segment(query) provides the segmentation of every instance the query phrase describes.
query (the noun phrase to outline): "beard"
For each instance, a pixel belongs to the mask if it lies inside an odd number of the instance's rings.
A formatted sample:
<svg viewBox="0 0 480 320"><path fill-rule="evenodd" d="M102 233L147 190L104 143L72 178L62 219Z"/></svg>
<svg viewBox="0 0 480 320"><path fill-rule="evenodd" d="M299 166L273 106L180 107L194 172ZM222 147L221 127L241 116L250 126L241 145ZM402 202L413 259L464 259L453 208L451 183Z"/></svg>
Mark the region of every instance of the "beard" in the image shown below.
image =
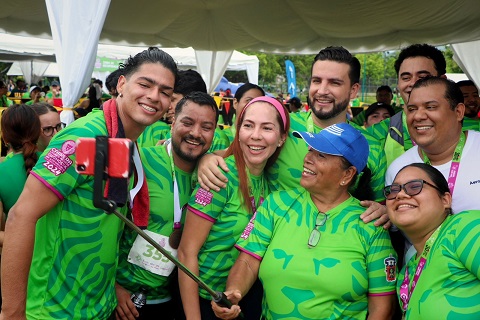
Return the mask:
<svg viewBox="0 0 480 320"><path fill-rule="evenodd" d="M179 144L172 137L171 144L172 142L172 147L178 157L187 162L191 162L196 163L199 158L204 155L204 153L208 150L203 150L205 151L198 154L194 154L185 152L181 149L181 140ZM206 145L204 141L200 139L196 139L192 136L187 136L182 139L183 140L188 140L195 141L199 143L203 146Z"/></svg>
<svg viewBox="0 0 480 320"><path fill-rule="evenodd" d="M465 117L474 118L476 118L478 114L479 110L479 108L478 104L471 104L465 106Z"/></svg>
<svg viewBox="0 0 480 320"><path fill-rule="evenodd" d="M314 106L314 102L311 102L311 104L310 108L317 118L318 118L322 120L326 120L334 118L346 110L349 104L350 99L349 101L348 97L346 100L340 101L337 103L335 100L333 103L333 107L330 111L326 111L319 109L318 109Z"/></svg>

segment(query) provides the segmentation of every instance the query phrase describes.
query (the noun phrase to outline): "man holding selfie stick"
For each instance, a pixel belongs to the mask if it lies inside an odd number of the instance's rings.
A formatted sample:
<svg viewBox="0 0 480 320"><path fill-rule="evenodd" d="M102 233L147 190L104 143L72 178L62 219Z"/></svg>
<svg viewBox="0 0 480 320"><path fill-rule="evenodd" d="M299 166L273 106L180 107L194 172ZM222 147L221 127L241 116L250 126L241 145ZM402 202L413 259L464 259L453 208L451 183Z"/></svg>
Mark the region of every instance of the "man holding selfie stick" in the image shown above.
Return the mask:
<svg viewBox="0 0 480 320"><path fill-rule="evenodd" d="M118 99L105 102L103 111L95 111L76 121L56 135L37 163L27 181L23 192L14 207L10 210L6 228L2 258L2 286L3 306L0 319L14 320L19 319L115 319L116 298L114 284L119 241L124 225L116 216L107 215L100 209L93 207L93 177L78 174L75 169L75 142L78 138L95 137L100 135L135 140L147 126L159 120L168 109L176 80L177 68L173 59L159 48L149 48L126 61L121 67L122 73L117 83ZM120 207L126 202L128 189L133 188L133 183L111 179L108 183L108 197L116 200ZM143 201L134 201L133 212L137 211L135 206ZM135 223L145 222L145 217L140 217ZM125 206L119 209L124 215L127 211ZM144 170L137 165L135 172Z"/></svg>

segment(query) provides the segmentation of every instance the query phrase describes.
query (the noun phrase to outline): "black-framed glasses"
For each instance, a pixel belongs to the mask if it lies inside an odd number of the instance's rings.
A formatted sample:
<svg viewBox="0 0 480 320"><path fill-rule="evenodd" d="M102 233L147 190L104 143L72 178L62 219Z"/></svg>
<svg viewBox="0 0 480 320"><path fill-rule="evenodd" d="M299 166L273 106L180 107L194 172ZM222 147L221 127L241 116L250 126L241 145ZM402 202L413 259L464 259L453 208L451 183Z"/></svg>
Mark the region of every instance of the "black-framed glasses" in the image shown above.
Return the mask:
<svg viewBox="0 0 480 320"><path fill-rule="evenodd" d="M403 189L406 194L410 196L414 196L419 194L422 191L424 184L428 185L432 187L441 192L441 190L436 186L422 179L417 179L408 182L404 184L397 184L395 183L384 188L384 194L387 200L392 200L396 198L399 192Z"/></svg>
<svg viewBox="0 0 480 320"><path fill-rule="evenodd" d="M318 228L322 226L326 223L327 217L326 213L319 212L316 219L315 227L312 231L309 238L308 243L309 248L313 248L314 247L318 244L321 237L321 233L319 229Z"/></svg>
<svg viewBox="0 0 480 320"><path fill-rule="evenodd" d="M59 123L54 126L50 126L42 127L42 131L44 135L48 137L53 136L54 132L54 131L58 132L65 127L65 124L63 123Z"/></svg>

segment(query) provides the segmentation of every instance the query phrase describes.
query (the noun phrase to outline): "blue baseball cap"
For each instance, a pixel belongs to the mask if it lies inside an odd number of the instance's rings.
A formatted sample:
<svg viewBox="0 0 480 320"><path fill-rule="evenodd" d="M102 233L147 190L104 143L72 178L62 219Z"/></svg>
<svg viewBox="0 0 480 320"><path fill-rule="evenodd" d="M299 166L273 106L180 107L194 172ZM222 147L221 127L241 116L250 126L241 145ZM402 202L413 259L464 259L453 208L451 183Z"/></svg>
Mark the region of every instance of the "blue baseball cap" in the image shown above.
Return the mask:
<svg viewBox="0 0 480 320"><path fill-rule="evenodd" d="M320 133L316 134L305 132L294 131L293 134L295 137L302 138L310 147L319 152L331 155L342 156L352 164L356 168L358 173L362 172L365 167L366 166L369 154L369 146L367 141L360 131L354 128L350 125L346 123L338 123L330 126L322 130Z"/></svg>

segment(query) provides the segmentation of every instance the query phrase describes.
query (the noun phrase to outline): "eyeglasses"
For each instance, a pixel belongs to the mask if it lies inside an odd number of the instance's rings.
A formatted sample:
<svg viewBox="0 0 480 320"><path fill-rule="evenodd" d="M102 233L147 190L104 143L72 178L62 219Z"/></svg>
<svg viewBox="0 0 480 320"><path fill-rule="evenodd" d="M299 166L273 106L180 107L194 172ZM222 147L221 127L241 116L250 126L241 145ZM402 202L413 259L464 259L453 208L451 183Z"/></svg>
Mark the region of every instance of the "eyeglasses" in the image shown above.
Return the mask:
<svg viewBox="0 0 480 320"><path fill-rule="evenodd" d="M308 243L309 248L312 248L316 246L319 242L321 236L321 232L317 229L322 226L326 223L327 217L326 213L319 212L316 219L315 227L312 231L309 238Z"/></svg>
<svg viewBox="0 0 480 320"><path fill-rule="evenodd" d="M400 184L393 184L384 188L384 194L387 200L392 200L396 198L399 192L403 189L406 194L410 196L414 196L419 194L422 191L424 184L428 185L434 188L440 192L442 192L438 187L426 181L421 179L416 179L418 180L413 180L406 183L402 185Z"/></svg>
<svg viewBox="0 0 480 320"><path fill-rule="evenodd" d="M54 132L54 131L58 132L65 127L65 124L63 123L59 123L54 126L50 126L44 127L42 129L43 134L48 137L53 136Z"/></svg>

